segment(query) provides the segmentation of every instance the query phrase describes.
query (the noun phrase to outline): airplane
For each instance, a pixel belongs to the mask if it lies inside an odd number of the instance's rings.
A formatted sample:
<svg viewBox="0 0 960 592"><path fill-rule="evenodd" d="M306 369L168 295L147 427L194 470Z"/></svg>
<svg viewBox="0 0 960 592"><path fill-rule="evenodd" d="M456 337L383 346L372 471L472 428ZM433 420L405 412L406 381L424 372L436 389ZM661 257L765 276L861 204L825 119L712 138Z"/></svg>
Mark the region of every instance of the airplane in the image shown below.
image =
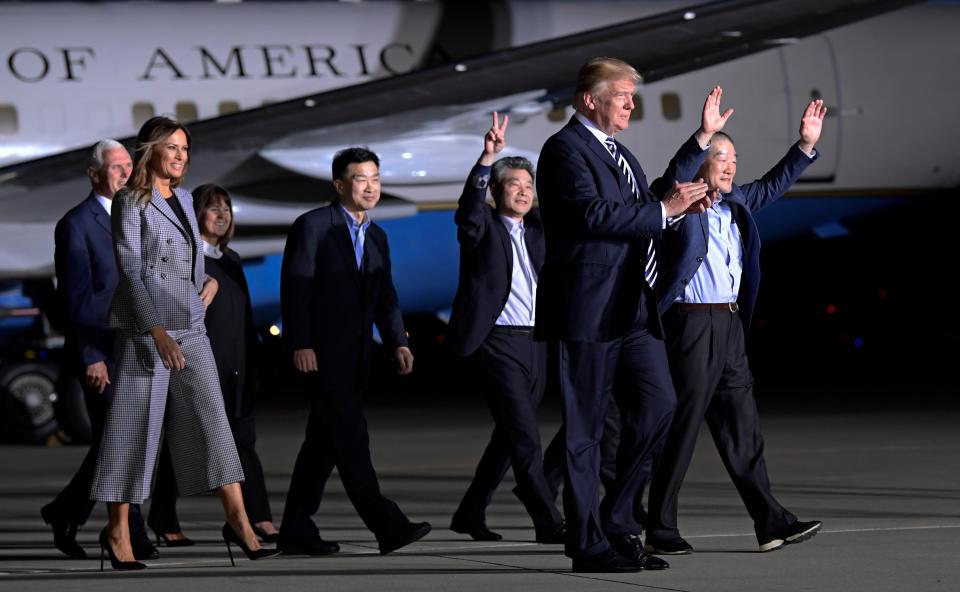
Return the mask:
<svg viewBox="0 0 960 592"><path fill-rule="evenodd" d="M156 113L169 113L189 125L195 142L187 186L216 181L233 196L238 233L231 245L244 257L257 319L279 334L278 276L285 230L296 216L333 196L329 164L336 149L366 143L381 156L384 198L373 214L390 236L396 284L404 312L446 315L455 292L458 252L452 214L464 178L478 154L491 111L511 114L508 151L535 159L542 141L569 120L573 78L579 65L594 55L615 55L635 65L642 75L632 125L620 137L654 175L695 126L705 92L718 83L724 87L724 103L738 110L726 129L737 141L741 179L757 177L795 140L798 113L810 98L826 98L832 118L818 147L823 155L792 195L760 215L764 240L789 238L813 230L827 236L843 231L842 218L873 210L890 197L925 194L960 185L960 168L952 142L960 124L949 115L958 90L941 79L960 58L955 35L960 16L956 3L891 0L738 0L714 2L540 1L463 4L427 2L221 3L18 3L0 5L0 305L8 317L0 322L14 330L36 322L42 312L22 287L51 279L55 220L90 191L82 170L88 147L104 136L130 141L141 123ZM10 361L0 368L0 391L16 377L36 376L36 362L5 352ZM43 345L25 350L38 357L50 348Z"/></svg>

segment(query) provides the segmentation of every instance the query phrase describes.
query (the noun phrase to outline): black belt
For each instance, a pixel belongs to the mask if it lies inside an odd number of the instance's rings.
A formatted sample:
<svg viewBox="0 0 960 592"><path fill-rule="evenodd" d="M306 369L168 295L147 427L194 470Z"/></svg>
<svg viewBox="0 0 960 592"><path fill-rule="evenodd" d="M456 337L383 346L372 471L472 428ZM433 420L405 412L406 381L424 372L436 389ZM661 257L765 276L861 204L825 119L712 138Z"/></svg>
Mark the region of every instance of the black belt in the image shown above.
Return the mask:
<svg viewBox="0 0 960 592"><path fill-rule="evenodd" d="M511 335L528 336L532 336L534 332L534 327L530 326L520 326L496 325L493 328L492 333Z"/></svg>
<svg viewBox="0 0 960 592"><path fill-rule="evenodd" d="M686 312L701 311L710 311L736 313L740 310L736 302L724 303L690 303L678 302L676 305L678 310Z"/></svg>

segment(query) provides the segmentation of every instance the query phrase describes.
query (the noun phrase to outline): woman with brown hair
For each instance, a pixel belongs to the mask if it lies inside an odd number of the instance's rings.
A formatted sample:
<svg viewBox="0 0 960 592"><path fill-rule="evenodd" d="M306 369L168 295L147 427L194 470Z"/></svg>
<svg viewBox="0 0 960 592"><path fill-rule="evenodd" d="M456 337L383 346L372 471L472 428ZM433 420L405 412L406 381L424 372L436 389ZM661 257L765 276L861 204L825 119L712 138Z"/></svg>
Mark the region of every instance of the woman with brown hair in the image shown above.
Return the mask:
<svg viewBox="0 0 960 592"><path fill-rule="evenodd" d="M117 328L115 392L109 407L90 498L108 503L109 523L100 535L102 569L104 552L108 553L114 569L141 569L146 566L134 560L126 524L128 503L140 503L149 496L161 438L164 428L179 492L188 495L216 490L227 516L221 533L229 548L231 542L240 546L251 560L275 555L277 551L262 549L246 517L240 485L244 476L223 407L216 367L204 327L205 309L216 293L216 283L206 275L199 231L190 194L179 187L189 161L190 135L184 126L166 117L153 117L138 132L132 173L125 187L115 195L111 219L120 280L111 307L111 325Z"/></svg>

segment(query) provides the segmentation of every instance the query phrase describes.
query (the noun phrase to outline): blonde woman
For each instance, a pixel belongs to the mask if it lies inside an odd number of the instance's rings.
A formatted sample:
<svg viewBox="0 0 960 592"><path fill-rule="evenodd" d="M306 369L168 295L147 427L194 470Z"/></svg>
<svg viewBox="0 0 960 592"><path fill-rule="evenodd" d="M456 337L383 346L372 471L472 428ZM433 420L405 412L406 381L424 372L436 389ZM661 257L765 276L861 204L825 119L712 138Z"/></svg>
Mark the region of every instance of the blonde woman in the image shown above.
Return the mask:
<svg viewBox="0 0 960 592"><path fill-rule="evenodd" d="M125 187L115 195L111 219L120 279L111 309L111 324L118 329L116 377L90 498L108 503L110 521L100 536L102 570L104 552L108 553L114 569L141 569L146 566L134 560L127 528L127 506L149 498L163 429L170 450L178 489L182 496L216 490L228 518L222 532L225 542L239 545L251 560L276 555L276 550L262 549L246 517L240 485L244 477L224 409L216 367L204 327L205 307L214 297L217 285L205 274L202 244L190 194L179 187L189 161L190 135L185 126L162 116L148 120L138 133L132 173Z"/></svg>

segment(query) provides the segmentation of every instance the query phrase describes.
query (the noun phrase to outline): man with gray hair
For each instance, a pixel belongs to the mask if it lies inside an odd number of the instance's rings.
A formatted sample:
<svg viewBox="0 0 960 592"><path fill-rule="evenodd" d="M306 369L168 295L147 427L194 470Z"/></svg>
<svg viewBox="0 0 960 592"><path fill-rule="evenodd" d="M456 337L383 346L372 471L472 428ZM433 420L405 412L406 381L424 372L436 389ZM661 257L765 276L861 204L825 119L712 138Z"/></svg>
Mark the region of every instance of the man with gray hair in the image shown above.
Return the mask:
<svg viewBox="0 0 960 592"><path fill-rule="evenodd" d="M83 558L87 555L76 541L77 528L86 522L95 504L88 498L101 440L104 418L111 390L114 330L109 327L108 316L118 277L114 253L110 217L113 196L126 182L132 171L132 161L127 149L114 139L104 139L92 148L86 172L93 189L85 200L66 213L55 227L55 266L58 300L65 317L65 375L81 379L93 436L90 449L73 478L54 500L41 509L42 518L53 530L55 547L70 557ZM147 537L138 506L131 505L129 522L134 553L137 559L152 559L160 556Z"/></svg>
<svg viewBox="0 0 960 592"><path fill-rule="evenodd" d="M450 341L455 354L470 358L495 421L495 427L472 482L451 521L451 530L485 541L501 540L501 536L485 527L485 510L508 468L512 465L517 484L515 491L534 522L536 542L554 544L564 543L565 526L545 477L536 412L546 386L547 346L533 340L537 283L544 256L544 236L533 203L534 170L530 161L522 157L493 158L504 149L508 115L501 124L495 112L492 126L484 137L484 150L468 178L455 215L460 245L460 275L450 323ZM495 203L495 210L485 203L488 185Z"/></svg>

